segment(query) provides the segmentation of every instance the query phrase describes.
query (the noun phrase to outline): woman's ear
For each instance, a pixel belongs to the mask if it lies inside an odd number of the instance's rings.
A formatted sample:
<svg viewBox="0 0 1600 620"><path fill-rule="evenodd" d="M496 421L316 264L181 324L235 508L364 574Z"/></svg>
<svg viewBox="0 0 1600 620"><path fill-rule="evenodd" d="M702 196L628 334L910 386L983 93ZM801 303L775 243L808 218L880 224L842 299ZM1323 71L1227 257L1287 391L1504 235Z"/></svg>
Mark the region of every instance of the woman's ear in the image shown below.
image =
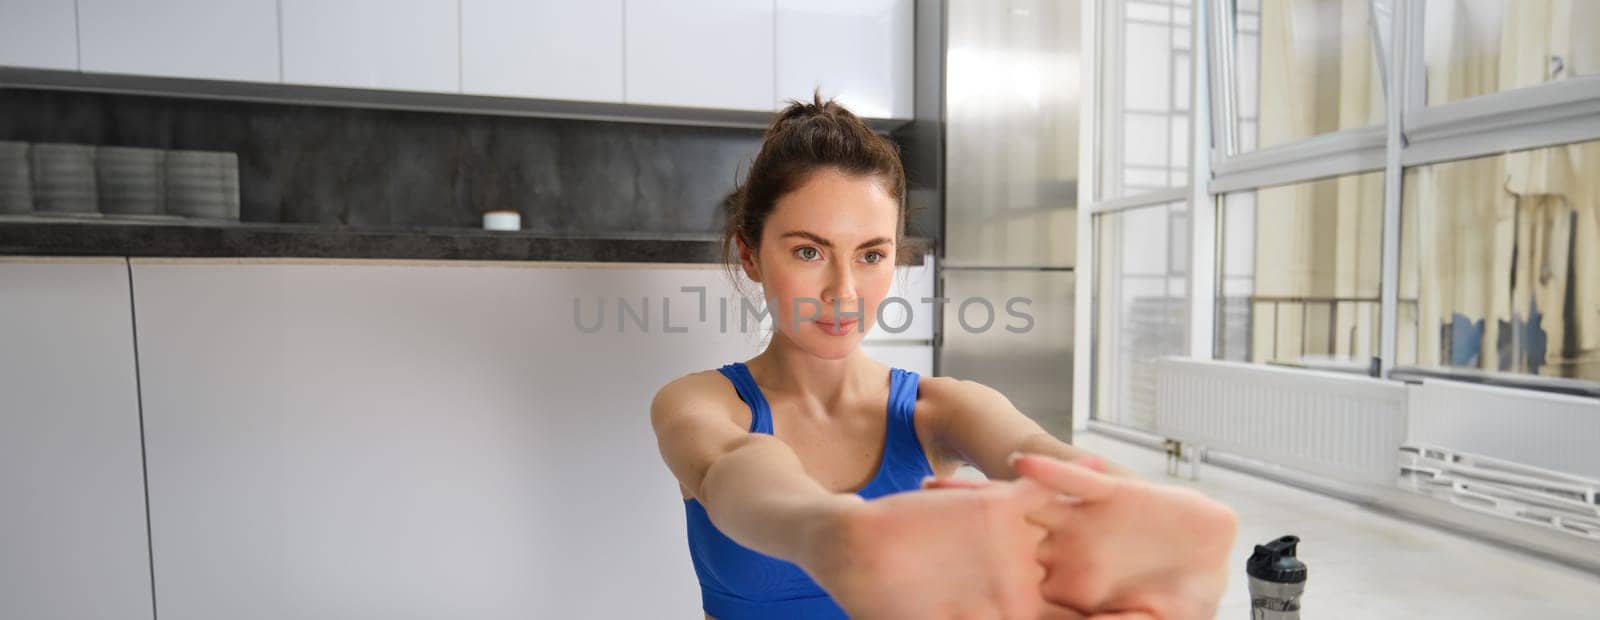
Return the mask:
<svg viewBox="0 0 1600 620"><path fill-rule="evenodd" d="M746 245L743 235L736 235L736 242L739 249L739 260L746 276L754 283L761 283L760 267L757 253L751 248Z"/></svg>

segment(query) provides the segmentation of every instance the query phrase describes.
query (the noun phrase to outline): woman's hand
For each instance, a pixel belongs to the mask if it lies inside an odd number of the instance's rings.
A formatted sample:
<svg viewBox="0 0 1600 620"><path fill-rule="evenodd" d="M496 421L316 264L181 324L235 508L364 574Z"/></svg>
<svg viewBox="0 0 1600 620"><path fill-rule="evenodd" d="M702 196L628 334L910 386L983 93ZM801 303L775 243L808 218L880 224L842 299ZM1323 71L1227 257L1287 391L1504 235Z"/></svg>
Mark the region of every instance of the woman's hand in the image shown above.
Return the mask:
<svg viewBox="0 0 1600 620"><path fill-rule="evenodd" d="M994 618L1000 619L1075 618L1080 616L1046 602L1039 587L1046 570L1036 557L1047 530L1027 520L1027 515L1045 509L1058 493L1031 480L992 483L983 488L934 493L912 492L895 494L850 506L819 531L814 556L802 559L801 565L854 619L901 619Z"/></svg>
<svg viewBox="0 0 1600 620"><path fill-rule="evenodd" d="M1043 455L1022 455L1011 462L1022 480L1033 480L1074 499L1048 503L1026 517L1049 530L1037 556L1047 570L1041 593L1049 601L1090 615L1115 614L1119 618L1188 620L1214 617L1218 601L1227 583L1228 556L1236 533L1236 516L1229 508L1192 490L1109 476L1092 470L1094 462L1070 463ZM938 481L926 487L974 490L992 482Z"/></svg>

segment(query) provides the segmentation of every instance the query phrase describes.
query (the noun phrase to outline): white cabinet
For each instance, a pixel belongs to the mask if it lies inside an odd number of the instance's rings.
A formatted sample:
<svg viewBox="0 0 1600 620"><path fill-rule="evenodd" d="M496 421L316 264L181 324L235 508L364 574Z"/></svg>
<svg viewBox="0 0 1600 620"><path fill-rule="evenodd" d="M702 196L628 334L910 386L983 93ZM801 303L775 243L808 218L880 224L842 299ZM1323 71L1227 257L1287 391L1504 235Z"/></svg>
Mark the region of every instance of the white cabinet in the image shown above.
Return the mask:
<svg viewBox="0 0 1600 620"><path fill-rule="evenodd" d="M293 84L413 91L460 92L460 54L459 3L455 0L281 0L283 61L283 82Z"/></svg>
<svg viewBox="0 0 1600 620"><path fill-rule="evenodd" d="M866 118L912 118L914 0L350 0L0 0L0 66L227 81L267 82L357 89L471 94L534 99L770 112L789 99L809 99L815 88Z"/></svg>
<svg viewBox="0 0 1600 620"><path fill-rule="evenodd" d="M676 482L658 457L647 411L654 390L682 374L749 358L760 349L759 333L740 333L736 314L722 331L717 320L720 299L738 303L723 271L714 265L629 268L456 263L436 265L272 264L134 259L157 592L162 618L474 618L685 618L701 614ZM645 329L618 315L621 299L640 311L642 298L650 305ZM582 332L574 303L580 301L585 325L603 301L603 329ZM699 321L699 295L682 288L703 285L709 313Z"/></svg>
<svg viewBox="0 0 1600 620"><path fill-rule="evenodd" d="M79 0L77 8L81 71L240 81L277 82L280 76L279 63L277 4L276 0L164 0L132 3L124 0Z"/></svg>
<svg viewBox="0 0 1600 620"><path fill-rule="evenodd" d="M0 616L12 618L151 618L152 608L132 322L127 266L123 259L37 259L0 257Z"/></svg>
<svg viewBox="0 0 1600 620"><path fill-rule="evenodd" d="M746 0L627 0L625 5L626 39L626 97L627 103L690 107L769 111L774 109L773 24L772 3Z"/></svg>
<svg viewBox="0 0 1600 620"><path fill-rule="evenodd" d="M78 70L76 8L73 0L0 0L0 65L43 69Z"/></svg>
<svg viewBox="0 0 1600 620"><path fill-rule="evenodd" d="M533 98L621 103L623 99L623 0L582 1L540 0L461 0L462 89L464 93Z"/></svg>
<svg viewBox="0 0 1600 620"><path fill-rule="evenodd" d="M911 119L913 115L913 46L914 7L912 0L776 0L776 71L778 106L788 99L810 100L814 89L820 88L824 97L833 97L860 117Z"/></svg>

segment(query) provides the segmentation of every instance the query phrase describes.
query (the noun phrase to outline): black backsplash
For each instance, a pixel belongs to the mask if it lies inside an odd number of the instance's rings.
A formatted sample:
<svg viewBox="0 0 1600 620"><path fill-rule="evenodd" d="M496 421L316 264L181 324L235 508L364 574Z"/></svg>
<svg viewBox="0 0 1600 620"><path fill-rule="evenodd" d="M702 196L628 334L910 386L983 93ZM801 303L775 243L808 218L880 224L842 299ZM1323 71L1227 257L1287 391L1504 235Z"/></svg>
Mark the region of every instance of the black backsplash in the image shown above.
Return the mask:
<svg viewBox="0 0 1600 620"><path fill-rule="evenodd" d="M710 234L720 229L720 204L759 148L760 130L274 104L6 88L0 90L0 140L226 151L239 155L242 221L395 229L434 227L479 228L482 211L500 207L521 212L526 231L565 235Z"/></svg>

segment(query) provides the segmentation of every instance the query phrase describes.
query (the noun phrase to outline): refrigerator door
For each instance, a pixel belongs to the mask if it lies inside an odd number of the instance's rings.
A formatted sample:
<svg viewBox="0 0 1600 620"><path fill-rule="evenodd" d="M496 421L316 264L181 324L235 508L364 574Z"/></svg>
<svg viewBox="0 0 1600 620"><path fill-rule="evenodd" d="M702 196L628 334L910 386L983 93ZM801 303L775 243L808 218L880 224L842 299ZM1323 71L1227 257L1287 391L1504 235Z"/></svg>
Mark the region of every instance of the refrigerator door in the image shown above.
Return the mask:
<svg viewBox="0 0 1600 620"><path fill-rule="evenodd" d="M950 0L946 60L946 214L944 259L946 267L1070 267L1074 265L1079 143L1079 3L1050 0Z"/></svg>
<svg viewBox="0 0 1600 620"><path fill-rule="evenodd" d="M1075 273L1063 270L947 270L943 272L945 302L941 329L944 343L940 350L940 374L980 382L1006 395L1015 406L1061 440L1070 442L1073 377L1074 285ZM992 323L986 304L993 309Z"/></svg>
<svg viewBox="0 0 1600 620"><path fill-rule="evenodd" d="M938 374L979 381L1004 393L1015 406L1062 440L1070 440L1073 379L1073 333L1079 132L1080 3L1049 0L948 0L945 104L946 134L944 259L941 268L943 307L937 359ZM985 307L993 309L994 323L982 330L989 314Z"/></svg>

